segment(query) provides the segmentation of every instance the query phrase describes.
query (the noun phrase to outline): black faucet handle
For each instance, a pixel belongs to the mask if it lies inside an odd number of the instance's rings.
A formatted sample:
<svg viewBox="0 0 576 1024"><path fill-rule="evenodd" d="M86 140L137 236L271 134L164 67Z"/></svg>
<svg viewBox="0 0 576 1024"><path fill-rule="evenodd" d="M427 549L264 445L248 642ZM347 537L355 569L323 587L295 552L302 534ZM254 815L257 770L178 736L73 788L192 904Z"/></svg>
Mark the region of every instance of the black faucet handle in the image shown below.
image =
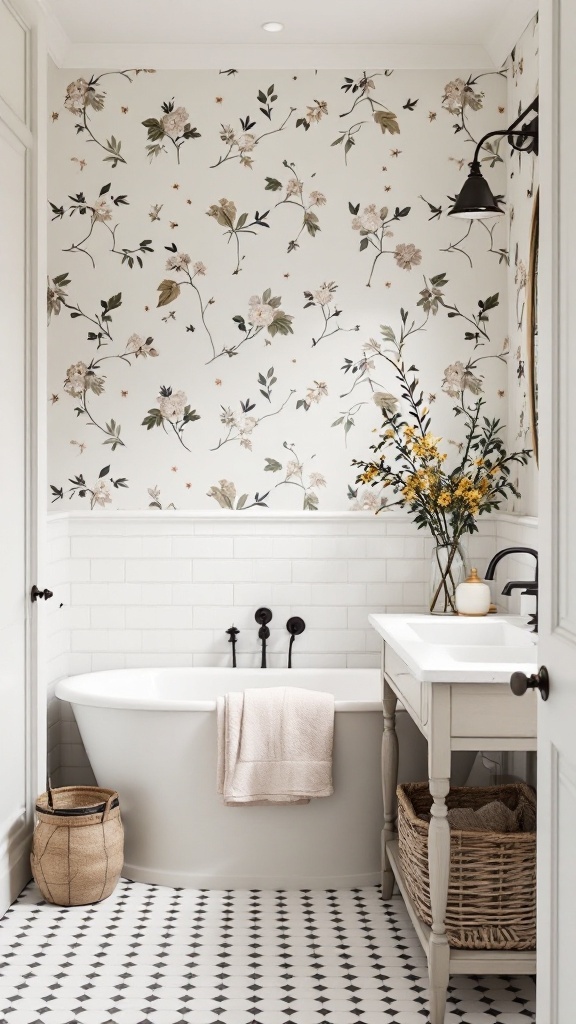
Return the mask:
<svg viewBox="0 0 576 1024"><path fill-rule="evenodd" d="M240 634L240 630L234 626L233 626L225 631L229 637L229 642L234 642L236 637Z"/></svg>
<svg viewBox="0 0 576 1024"><path fill-rule="evenodd" d="M273 616L269 608L262 607L257 610L255 614L255 618L256 622L262 626L266 626L271 620Z"/></svg>
<svg viewBox="0 0 576 1024"><path fill-rule="evenodd" d="M294 616L289 618L286 624L287 631L291 634L292 637L299 635L304 632L305 628L306 628L304 620L298 616Z"/></svg>

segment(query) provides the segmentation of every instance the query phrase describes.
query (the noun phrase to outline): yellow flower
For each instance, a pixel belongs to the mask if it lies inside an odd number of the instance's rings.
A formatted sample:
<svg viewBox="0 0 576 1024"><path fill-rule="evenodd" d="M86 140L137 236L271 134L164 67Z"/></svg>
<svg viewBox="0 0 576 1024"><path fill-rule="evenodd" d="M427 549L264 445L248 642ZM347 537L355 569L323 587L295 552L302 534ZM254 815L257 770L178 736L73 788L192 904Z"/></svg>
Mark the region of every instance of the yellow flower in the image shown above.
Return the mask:
<svg viewBox="0 0 576 1024"><path fill-rule="evenodd" d="M413 438L415 433L415 428L412 426L405 425L407 426L404 426L404 436L409 439Z"/></svg>
<svg viewBox="0 0 576 1024"><path fill-rule="evenodd" d="M455 497L465 497L468 493L474 486L473 482L470 478L466 477L462 477L458 483L455 493Z"/></svg>
<svg viewBox="0 0 576 1024"><path fill-rule="evenodd" d="M443 490L439 495L437 499L437 504L443 507L448 507L451 503L451 495L449 491Z"/></svg>
<svg viewBox="0 0 576 1024"><path fill-rule="evenodd" d="M371 465L365 471L361 476L361 482L365 484L369 483L377 476L379 471L377 466Z"/></svg>
<svg viewBox="0 0 576 1024"><path fill-rule="evenodd" d="M417 457L427 459L438 459L440 454L437 445L441 438L435 436L429 433L423 437L417 439L412 442L412 450Z"/></svg>
<svg viewBox="0 0 576 1024"><path fill-rule="evenodd" d="M473 463L477 466L480 467L484 465L484 460L483 458L479 458Z"/></svg>

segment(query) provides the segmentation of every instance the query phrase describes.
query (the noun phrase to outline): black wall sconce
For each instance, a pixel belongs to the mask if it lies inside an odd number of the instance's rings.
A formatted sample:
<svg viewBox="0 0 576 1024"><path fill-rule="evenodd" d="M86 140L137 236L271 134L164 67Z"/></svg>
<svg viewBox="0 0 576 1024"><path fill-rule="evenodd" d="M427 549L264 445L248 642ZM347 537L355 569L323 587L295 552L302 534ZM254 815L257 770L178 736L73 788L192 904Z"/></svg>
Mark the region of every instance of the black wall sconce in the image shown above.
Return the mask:
<svg viewBox="0 0 576 1024"><path fill-rule="evenodd" d="M488 133L480 139L476 147L473 160L469 165L470 169L469 175L448 215L465 219L479 219L503 214L504 210L499 205L481 171L479 155L483 145L490 138L496 136L506 136L509 144L514 151L538 154L538 96L507 129ZM533 111L535 116L530 120L522 123Z"/></svg>

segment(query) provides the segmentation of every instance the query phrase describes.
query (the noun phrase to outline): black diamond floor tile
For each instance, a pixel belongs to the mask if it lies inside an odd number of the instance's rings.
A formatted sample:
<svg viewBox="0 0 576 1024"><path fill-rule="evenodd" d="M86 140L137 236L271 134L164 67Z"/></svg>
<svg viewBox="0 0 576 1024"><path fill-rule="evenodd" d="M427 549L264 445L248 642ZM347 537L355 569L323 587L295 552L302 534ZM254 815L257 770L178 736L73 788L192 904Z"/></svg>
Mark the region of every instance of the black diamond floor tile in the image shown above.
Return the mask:
<svg viewBox="0 0 576 1024"><path fill-rule="evenodd" d="M95 907L60 909L45 903L33 885L27 887L0 923L0 1021L17 1024L263 1024L269 1020L277 1024L369 1024L380 1019L383 1024L428 1023L425 958L399 898L384 905L377 888L297 892L176 890L121 880L114 895ZM528 1024L535 1021L533 978L453 977L450 985L446 1024L465 1024L469 1016L477 1024ZM37 930L37 945L29 943Z"/></svg>

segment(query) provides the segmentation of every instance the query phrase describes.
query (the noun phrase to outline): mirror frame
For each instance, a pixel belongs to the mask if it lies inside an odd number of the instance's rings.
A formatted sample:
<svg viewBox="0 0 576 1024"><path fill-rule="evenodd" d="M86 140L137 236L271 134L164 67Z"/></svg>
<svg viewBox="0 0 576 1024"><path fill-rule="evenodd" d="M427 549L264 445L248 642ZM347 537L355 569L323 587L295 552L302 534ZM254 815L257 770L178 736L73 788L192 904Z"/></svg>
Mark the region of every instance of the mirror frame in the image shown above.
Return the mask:
<svg viewBox="0 0 576 1024"><path fill-rule="evenodd" d="M529 400L533 450L536 463L538 467L538 418L536 394L537 383L535 361L535 345L534 336L538 321L538 293L537 283L539 227L539 190L537 190L533 207L530 234L530 243L529 262L527 282L527 349Z"/></svg>

